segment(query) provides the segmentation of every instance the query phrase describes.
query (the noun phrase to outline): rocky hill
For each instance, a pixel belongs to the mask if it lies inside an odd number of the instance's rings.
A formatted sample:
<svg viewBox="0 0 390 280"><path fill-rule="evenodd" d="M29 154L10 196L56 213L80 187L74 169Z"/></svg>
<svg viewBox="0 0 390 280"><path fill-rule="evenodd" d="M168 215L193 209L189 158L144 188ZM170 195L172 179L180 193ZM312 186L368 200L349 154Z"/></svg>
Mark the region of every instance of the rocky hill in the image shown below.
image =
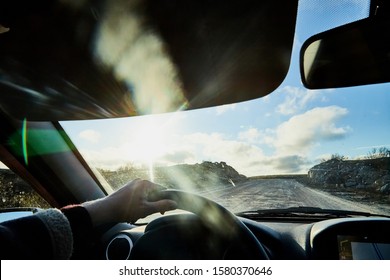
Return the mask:
<svg viewBox="0 0 390 280"><path fill-rule="evenodd" d="M193 190L201 190L209 188L224 186L230 186L247 179L247 177L238 173L234 168L230 166L225 162L213 162L205 161L199 164L183 164L166 167L157 167L153 169L153 181L169 188ZM100 170L100 172L110 184L113 188L118 188L130 180L137 178L141 178L150 179L151 175L150 170L146 168L142 169L137 168L131 167L124 168L114 171Z"/></svg>
<svg viewBox="0 0 390 280"><path fill-rule="evenodd" d="M384 158L357 160L350 160L332 159L317 165L311 168L308 173L308 179L313 184L331 187L350 188L374 191L384 194L390 194L390 157L385 157Z"/></svg>
<svg viewBox="0 0 390 280"><path fill-rule="evenodd" d="M224 162L210 162L206 161L200 164L188 165L179 165L162 168L158 172L163 176L159 179L166 180L165 184L175 188L180 188L183 184L183 183L199 189L228 185L233 185L247 179L244 175L239 174L235 169Z"/></svg>

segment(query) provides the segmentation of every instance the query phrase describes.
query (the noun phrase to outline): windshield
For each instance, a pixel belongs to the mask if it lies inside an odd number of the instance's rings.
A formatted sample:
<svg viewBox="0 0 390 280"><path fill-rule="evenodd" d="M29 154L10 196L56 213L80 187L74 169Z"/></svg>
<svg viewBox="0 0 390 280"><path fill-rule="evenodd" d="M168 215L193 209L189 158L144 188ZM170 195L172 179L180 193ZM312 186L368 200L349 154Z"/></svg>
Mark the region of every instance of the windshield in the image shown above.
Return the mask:
<svg viewBox="0 0 390 280"><path fill-rule="evenodd" d="M220 203L233 212L253 210L306 206L390 214L389 191L390 176L389 172L390 140L389 84L384 84L327 90L307 90L302 85L299 73L299 50L305 40L314 34L369 16L369 1L331 1L320 5L318 0L304 0L299 3L296 31L290 69L286 78L280 87L266 97L246 102L203 109L156 115L103 120L75 121L66 121L61 124L91 167L102 175L112 189L118 188L131 179L140 178L148 179L167 187L199 193ZM158 82L159 77L151 76L148 81ZM149 89L156 89L155 85Z"/></svg>

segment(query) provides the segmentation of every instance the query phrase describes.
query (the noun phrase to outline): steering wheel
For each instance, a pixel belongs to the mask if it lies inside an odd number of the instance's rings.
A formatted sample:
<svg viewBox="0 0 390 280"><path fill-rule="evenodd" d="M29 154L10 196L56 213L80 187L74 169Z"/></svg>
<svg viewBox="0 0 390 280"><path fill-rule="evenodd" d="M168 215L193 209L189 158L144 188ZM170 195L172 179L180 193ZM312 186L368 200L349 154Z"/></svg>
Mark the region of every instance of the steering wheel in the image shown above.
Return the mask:
<svg viewBox="0 0 390 280"><path fill-rule="evenodd" d="M179 209L185 210L191 212L196 215L189 214L185 215L168 215L157 219L148 224L143 235L134 245L130 258L133 259L157 259L161 258L174 259L178 258L183 259L205 258L220 259L228 258L241 259L268 259L268 255L259 241L241 220L221 205L213 201L199 195L177 190L164 190L152 195L148 200L170 199L176 201ZM190 254L189 250L199 250L199 247L206 246L205 243L211 243L203 253L199 255ZM228 249L221 253L210 254L211 249L220 245ZM198 235L203 235L208 241L200 240ZM179 253L170 253L170 251L181 252ZM210 235L214 238L208 239ZM191 241L194 244L188 245ZM225 251L229 251L228 256Z"/></svg>

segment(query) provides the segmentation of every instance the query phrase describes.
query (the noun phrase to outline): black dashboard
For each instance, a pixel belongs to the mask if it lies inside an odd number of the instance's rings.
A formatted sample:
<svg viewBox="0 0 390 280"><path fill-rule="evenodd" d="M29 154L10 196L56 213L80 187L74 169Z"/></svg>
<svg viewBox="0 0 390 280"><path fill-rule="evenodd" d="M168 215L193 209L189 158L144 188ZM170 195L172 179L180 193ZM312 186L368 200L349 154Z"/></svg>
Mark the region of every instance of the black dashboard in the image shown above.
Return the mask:
<svg viewBox="0 0 390 280"><path fill-rule="evenodd" d="M270 260L303 260L310 259L314 260L363 259L390 259L390 218L369 218L341 218L325 220L317 222L271 221L255 221L244 218L239 218L261 243ZM104 258L110 259L237 259L243 258L239 253L241 244L238 239L235 244L222 241L193 214L182 214L169 217L163 217L153 221L151 225L122 229L114 228L104 236Z"/></svg>
<svg viewBox="0 0 390 280"><path fill-rule="evenodd" d="M348 219L329 220L317 223L312 227L310 239L313 259L361 259L365 260L370 259L378 260L385 259L390 259L390 219L384 218L360 218Z"/></svg>

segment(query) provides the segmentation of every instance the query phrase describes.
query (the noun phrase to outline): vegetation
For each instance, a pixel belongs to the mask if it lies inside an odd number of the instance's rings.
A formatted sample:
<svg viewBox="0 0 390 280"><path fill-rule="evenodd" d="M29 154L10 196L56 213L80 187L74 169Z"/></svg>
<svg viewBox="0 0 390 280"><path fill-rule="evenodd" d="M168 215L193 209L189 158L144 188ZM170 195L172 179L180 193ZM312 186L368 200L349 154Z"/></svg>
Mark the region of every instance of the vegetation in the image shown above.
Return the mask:
<svg viewBox="0 0 390 280"><path fill-rule="evenodd" d="M390 149L386 147L382 147L378 148L374 147L371 151L369 151L367 155L359 159L373 159L386 158L390 157ZM348 157L337 153L333 154L332 154L330 158L326 159L325 158L321 159L321 161L322 163L333 160L334 161L344 161L349 159Z"/></svg>
<svg viewBox="0 0 390 280"><path fill-rule="evenodd" d="M32 207L47 208L51 206L41 197L35 192L35 190L10 170L4 169L0 169L0 208L25 207Z"/></svg>
<svg viewBox="0 0 390 280"><path fill-rule="evenodd" d="M329 161L343 161L348 159L349 158L343 155L341 155L337 153L331 155L330 159L324 159L326 158L321 159L321 163L323 163Z"/></svg>
<svg viewBox="0 0 390 280"><path fill-rule="evenodd" d="M370 159L374 159L381 158L390 157L390 149L389 149L386 147L381 147L379 148L374 148L368 153L367 158Z"/></svg>

